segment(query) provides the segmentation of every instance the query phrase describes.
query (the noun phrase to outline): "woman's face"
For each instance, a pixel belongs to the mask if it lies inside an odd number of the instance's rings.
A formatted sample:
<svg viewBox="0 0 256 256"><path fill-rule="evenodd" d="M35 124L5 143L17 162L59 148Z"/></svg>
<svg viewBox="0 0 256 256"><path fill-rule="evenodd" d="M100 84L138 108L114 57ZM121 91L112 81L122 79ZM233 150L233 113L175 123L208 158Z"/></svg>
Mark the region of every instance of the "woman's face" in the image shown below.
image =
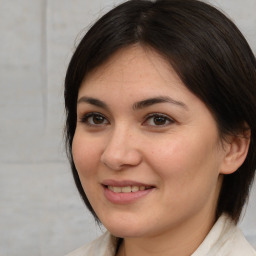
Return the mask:
<svg viewBox="0 0 256 256"><path fill-rule="evenodd" d="M206 220L213 222L221 181L222 163L226 152L221 145L215 121L212 115L204 103L188 90L168 63L154 51L137 46L133 46L119 51L104 64L91 73L82 83L79 91L77 109L77 124L72 147L74 161L84 190L94 210L101 221L112 234L121 237L134 237L153 236L174 230L183 225L190 226L199 225Z"/></svg>

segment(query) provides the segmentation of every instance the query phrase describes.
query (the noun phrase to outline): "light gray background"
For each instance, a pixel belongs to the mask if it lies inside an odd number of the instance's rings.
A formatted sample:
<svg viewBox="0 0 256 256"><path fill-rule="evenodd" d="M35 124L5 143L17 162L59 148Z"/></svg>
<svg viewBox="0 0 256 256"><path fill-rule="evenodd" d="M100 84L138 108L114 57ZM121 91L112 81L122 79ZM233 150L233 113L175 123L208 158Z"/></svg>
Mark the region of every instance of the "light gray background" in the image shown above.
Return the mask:
<svg viewBox="0 0 256 256"><path fill-rule="evenodd" d="M64 118L63 103L63 84L64 74L75 44L83 33L82 29L87 27L100 16L120 1L103 0L0 0L0 256L61 256L98 236L101 232L83 205L75 188L65 155L62 134ZM212 3L224 10L236 23L245 35L253 49L256 53L256 0L216 0ZM241 226L248 239L256 248L256 192L254 188L249 205Z"/></svg>

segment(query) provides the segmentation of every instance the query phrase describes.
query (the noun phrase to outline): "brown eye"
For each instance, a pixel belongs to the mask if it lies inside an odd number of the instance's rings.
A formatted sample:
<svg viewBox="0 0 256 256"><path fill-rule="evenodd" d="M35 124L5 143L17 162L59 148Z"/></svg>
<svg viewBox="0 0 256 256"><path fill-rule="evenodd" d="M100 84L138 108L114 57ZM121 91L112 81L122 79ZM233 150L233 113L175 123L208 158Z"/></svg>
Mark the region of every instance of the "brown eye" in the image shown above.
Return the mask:
<svg viewBox="0 0 256 256"><path fill-rule="evenodd" d="M86 114L81 120L81 122L87 124L89 126L100 126L105 125L109 123L107 119L102 115L98 113L88 113L90 114Z"/></svg>
<svg viewBox="0 0 256 256"><path fill-rule="evenodd" d="M165 125L167 121L166 117L160 116L156 116L158 117L154 117L153 121L155 125Z"/></svg>
<svg viewBox="0 0 256 256"><path fill-rule="evenodd" d="M163 127L169 125L175 122L174 121L174 120L167 116L162 114L153 114L149 115L146 119L146 121L142 124L144 125L153 126L158 127L156 126Z"/></svg>
<svg viewBox="0 0 256 256"><path fill-rule="evenodd" d="M95 115L91 117L93 124L103 124L105 120L105 118L99 115Z"/></svg>

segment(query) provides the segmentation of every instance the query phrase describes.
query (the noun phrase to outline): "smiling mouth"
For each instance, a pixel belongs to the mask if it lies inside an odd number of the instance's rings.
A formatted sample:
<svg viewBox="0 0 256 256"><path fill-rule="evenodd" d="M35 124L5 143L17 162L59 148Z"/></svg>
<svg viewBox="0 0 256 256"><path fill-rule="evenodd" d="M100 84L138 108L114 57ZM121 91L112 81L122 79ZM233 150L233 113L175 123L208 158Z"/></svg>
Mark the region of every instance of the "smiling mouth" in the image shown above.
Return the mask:
<svg viewBox="0 0 256 256"><path fill-rule="evenodd" d="M106 186L108 189L115 193L128 193L142 191L147 190L152 188L154 187L148 186L126 186L122 187L110 186Z"/></svg>
<svg viewBox="0 0 256 256"><path fill-rule="evenodd" d="M146 197L153 192L156 188L154 185L144 184L135 181L125 180L120 181L114 180L105 180L101 183L104 189L104 194L107 200L114 204L124 205L128 204L132 204L138 200L142 200L142 198Z"/></svg>

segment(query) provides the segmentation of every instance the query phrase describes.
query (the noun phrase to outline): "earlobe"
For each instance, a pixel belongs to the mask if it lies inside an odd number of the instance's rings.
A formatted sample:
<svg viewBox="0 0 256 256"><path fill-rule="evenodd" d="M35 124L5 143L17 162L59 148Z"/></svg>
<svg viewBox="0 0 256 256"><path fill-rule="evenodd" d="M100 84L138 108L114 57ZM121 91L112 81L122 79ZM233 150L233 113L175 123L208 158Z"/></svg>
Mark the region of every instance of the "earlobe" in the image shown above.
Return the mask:
<svg viewBox="0 0 256 256"><path fill-rule="evenodd" d="M250 137L251 133L249 128L244 134L234 135L230 136L226 142L224 142L224 146L225 154L220 171L221 174L230 174L234 172L242 165L246 158L249 149L250 141Z"/></svg>

